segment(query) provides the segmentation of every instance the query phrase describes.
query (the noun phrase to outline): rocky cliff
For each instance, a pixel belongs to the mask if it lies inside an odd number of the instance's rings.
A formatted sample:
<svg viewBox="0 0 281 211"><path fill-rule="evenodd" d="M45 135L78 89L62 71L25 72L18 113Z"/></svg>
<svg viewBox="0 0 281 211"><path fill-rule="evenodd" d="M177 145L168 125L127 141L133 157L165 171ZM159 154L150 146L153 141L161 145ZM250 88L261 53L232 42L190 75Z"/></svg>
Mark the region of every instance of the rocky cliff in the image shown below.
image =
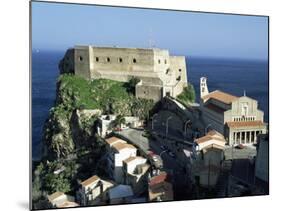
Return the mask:
<svg viewBox="0 0 281 211"><path fill-rule="evenodd" d="M73 153L81 147L93 145L95 141L95 126L97 118L100 114L113 114L127 116L133 115L145 119L153 106L153 100L137 99L131 91L130 82L126 83L103 79L88 81L77 76L64 74L59 77L57 84L57 89L55 105L50 111L49 117L46 122L44 128L43 142L44 144L44 155L50 159L65 158Z"/></svg>

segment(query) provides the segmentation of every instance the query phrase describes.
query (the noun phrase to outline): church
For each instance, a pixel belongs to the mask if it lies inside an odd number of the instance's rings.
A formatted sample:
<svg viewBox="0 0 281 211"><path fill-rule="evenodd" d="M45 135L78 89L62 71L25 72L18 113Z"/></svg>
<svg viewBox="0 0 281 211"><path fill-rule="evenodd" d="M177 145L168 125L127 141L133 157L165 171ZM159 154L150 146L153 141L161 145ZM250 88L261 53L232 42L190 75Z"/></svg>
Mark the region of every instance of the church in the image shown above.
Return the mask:
<svg viewBox="0 0 281 211"><path fill-rule="evenodd" d="M267 133L267 127L263 120L264 116L263 111L259 110L257 101L249 97L244 93L244 96L239 97L217 90L209 93L207 83L207 78L203 76L200 80L200 108L202 112L203 119L206 125L205 130L207 131L213 129L224 135L228 145L251 145L257 143L257 135Z"/></svg>

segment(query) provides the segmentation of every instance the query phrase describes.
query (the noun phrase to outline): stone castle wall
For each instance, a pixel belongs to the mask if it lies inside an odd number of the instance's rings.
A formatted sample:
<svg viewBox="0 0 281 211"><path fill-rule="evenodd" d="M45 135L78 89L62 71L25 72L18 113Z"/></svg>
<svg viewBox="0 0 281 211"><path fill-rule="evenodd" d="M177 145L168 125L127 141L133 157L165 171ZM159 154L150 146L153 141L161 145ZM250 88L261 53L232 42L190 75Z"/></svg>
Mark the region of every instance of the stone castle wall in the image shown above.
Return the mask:
<svg viewBox="0 0 281 211"><path fill-rule="evenodd" d="M73 73L88 79L94 79L103 78L126 82L133 76L141 79L143 87L138 86L136 90L136 96L143 98L152 99L156 101L160 99L167 94L175 97L180 94L184 86L187 86L187 82L185 58L184 56L170 56L168 50L156 49L124 48L110 47L77 46L75 48L67 51L60 65L61 72L65 73L66 72Z"/></svg>

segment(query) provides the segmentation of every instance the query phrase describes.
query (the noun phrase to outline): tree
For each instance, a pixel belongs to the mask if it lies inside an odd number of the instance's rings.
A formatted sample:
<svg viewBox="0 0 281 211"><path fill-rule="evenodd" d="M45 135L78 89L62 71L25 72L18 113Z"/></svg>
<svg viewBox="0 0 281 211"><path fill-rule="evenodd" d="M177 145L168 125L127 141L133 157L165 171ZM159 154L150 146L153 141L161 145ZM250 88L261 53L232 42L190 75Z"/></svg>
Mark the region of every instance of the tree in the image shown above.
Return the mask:
<svg viewBox="0 0 281 211"><path fill-rule="evenodd" d="M125 118L123 117L125 116L118 114L120 115L117 115L116 119L112 121L111 127L114 128L119 127L120 128L122 124L125 124L126 122Z"/></svg>
<svg viewBox="0 0 281 211"><path fill-rule="evenodd" d="M140 79L136 77L133 76L133 78L132 76L128 82L128 91L134 93L135 93L135 87L140 81Z"/></svg>
<svg viewBox="0 0 281 211"><path fill-rule="evenodd" d="M182 93L177 96L177 99L187 105L187 104L195 102L195 91L193 85L189 83L187 87L184 87L183 91L182 92Z"/></svg>

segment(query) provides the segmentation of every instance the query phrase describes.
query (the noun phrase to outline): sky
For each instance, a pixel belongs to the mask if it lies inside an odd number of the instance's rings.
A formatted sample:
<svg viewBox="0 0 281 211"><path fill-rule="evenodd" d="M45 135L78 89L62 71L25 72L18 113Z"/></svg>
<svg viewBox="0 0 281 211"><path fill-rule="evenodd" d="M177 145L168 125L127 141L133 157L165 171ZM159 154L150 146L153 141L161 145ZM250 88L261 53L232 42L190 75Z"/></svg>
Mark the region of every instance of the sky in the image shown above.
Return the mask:
<svg viewBox="0 0 281 211"><path fill-rule="evenodd" d="M234 58L245 59L267 60L268 50L268 18L260 16L250 16L232 15L209 13L187 12L163 10L137 9L103 6L71 4L38 2L32 2L32 48L40 50L59 50L63 51L76 45L116 46L123 47L138 47L142 48L153 47L167 49L174 55L181 55L199 57Z"/></svg>

